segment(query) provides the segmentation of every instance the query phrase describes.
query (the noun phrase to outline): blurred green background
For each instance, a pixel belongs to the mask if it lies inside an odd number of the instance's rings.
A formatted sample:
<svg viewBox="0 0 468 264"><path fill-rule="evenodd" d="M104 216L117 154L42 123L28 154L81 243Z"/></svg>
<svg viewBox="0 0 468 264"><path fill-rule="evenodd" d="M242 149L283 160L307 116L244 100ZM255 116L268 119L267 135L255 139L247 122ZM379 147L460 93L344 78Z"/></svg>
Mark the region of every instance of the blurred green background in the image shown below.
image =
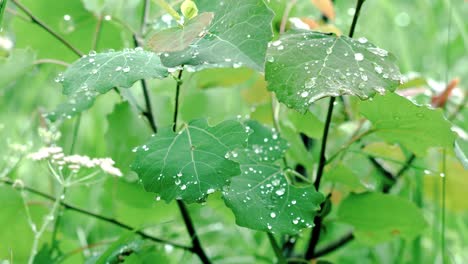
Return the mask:
<svg viewBox="0 0 468 264"><path fill-rule="evenodd" d="M53 62L73 63L79 57L32 21L9 0L0 33L0 176L21 179L26 185L53 194L54 186L46 168L24 158L25 152L38 149L43 144L36 132L42 121L39 115L51 110L64 100L60 85L53 80L66 68ZM468 2L459 0L366 0L355 36L364 36L373 43L395 54L402 72L410 80L415 80L411 88L422 88L425 92L420 100L427 104L431 95L442 92L448 80L458 77L461 81L446 109L449 114L468 89ZM122 180L103 176L96 184L68 189L67 202L113 218L161 237L189 245L184 226L175 205L156 202L153 194L144 192L129 168L131 160L130 150L142 142L151 134L142 117L134 114L126 104L122 104L116 93L108 93L97 100L93 108L82 115L75 152L93 157L111 156L126 175ZM22 4L64 38L84 53L134 47L132 32L139 32L143 0L21 0ZM187 121L200 117L207 117L212 123L247 115L271 125L270 99L262 75L251 70L242 68L209 70L184 75L180 120ZM213 197L204 205L192 205L190 209L202 239L214 261L221 263L271 263L273 254L265 234L237 227L232 214L218 197ZM68 255L64 263L81 263L107 247L126 232L117 227L64 209L59 235L61 251ZM448 216L446 226L449 263L468 263L468 203L466 197L468 186L468 172L451 156L448 167L447 192ZM20 192L6 185L0 185L0 261L13 259L13 263L26 263L33 234L28 224ZM415 199L414 187L424 190L421 204L430 226L421 239L423 247L421 263L443 263L439 254L440 230L440 179L427 174L422 182L415 181L424 172L415 170L409 172L395 192L411 200ZM396 240L376 246L368 246L355 241L329 258L337 263L413 263L412 241ZM170 126L172 121L175 83L172 79L149 81L157 126ZM335 0L336 21L330 21L342 32L347 33L354 11L355 1ZM197 263L197 257L167 245L156 245L161 263ZM298 0L289 16L320 20L321 14L308 0ZM27 193L26 200L33 219L40 221L49 205L49 201ZM160 8L151 3L146 35L168 26ZM68 150L71 145L76 118L64 122L60 127L61 135L59 144ZM270 0L268 4L277 13L273 27L278 31L280 20L288 0ZM465 107L453 122L466 134L468 113ZM348 130L338 126L333 129L331 140L339 146ZM323 102L319 102L313 112L316 125L324 119ZM137 84L132 89L135 99L142 104L141 90ZM420 166L424 167L434 163L437 158L429 156ZM50 241L51 233L48 229L42 239L43 245ZM331 224L328 240L335 238L333 230L340 230ZM320 133L311 128L312 137L320 137ZM136 260L127 263L156 263ZM301 149L296 149L296 156L301 156ZM304 157L317 155L315 150ZM23 146L28 150L21 150L17 144ZM182 1L173 1L175 6Z"/></svg>

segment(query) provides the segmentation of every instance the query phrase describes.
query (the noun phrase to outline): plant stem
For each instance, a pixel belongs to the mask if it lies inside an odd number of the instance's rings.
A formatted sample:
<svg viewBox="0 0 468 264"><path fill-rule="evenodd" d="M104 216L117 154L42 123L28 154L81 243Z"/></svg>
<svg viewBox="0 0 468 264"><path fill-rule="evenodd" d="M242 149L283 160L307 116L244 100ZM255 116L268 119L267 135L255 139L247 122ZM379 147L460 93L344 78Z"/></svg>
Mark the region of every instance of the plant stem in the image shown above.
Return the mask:
<svg viewBox="0 0 468 264"><path fill-rule="evenodd" d="M135 231L135 228L118 221L114 219L91 212L74 206L60 200L60 205L66 209L72 211L95 218L100 220L117 226L124 229L131 231ZM192 252L194 250L190 247L159 238L149 235L141 231L134 232L139 235L143 238L150 240L154 242L159 243L171 245L175 248L177 248ZM48 194L42 192L33 188L26 186L24 186L20 189L41 197L54 202L56 198ZM4 183L13 187L15 183L9 179L5 178L0 180L0 182Z"/></svg>
<svg viewBox="0 0 468 264"><path fill-rule="evenodd" d="M95 50L97 49L97 45L99 41L100 35L102 28L102 20L103 20L102 16L99 16L97 22L94 35L93 38L91 46L91 50Z"/></svg>
<svg viewBox="0 0 468 264"><path fill-rule="evenodd" d="M312 257L314 258L318 258L344 246L355 238L353 234L354 233L348 233L336 241L328 245L323 248L316 251L314 253ZM412 153L403 166L392 178L395 179L392 186L393 186L402 175L404 172L410 168L412 163L415 159L415 155L413 154ZM383 190L383 193L388 193L391 189L392 188L387 188L389 189Z"/></svg>
<svg viewBox="0 0 468 264"><path fill-rule="evenodd" d="M278 261L277 263L280 264L286 264L287 262L287 261L283 255L281 248L279 247L277 242L273 234L269 232L267 232L268 237L271 245L276 256Z"/></svg>
<svg viewBox="0 0 468 264"><path fill-rule="evenodd" d="M158 131L155 119L153 113L152 105L148 88L148 85L146 79L141 79L140 83L141 83L144 99L145 100L146 110L141 113L146 117L153 132L156 133ZM142 35L146 29L146 25L149 14L149 0L145 0L143 7L140 34ZM139 40L137 35L133 34L134 45L137 47L141 47L142 45Z"/></svg>
<svg viewBox="0 0 468 264"><path fill-rule="evenodd" d="M32 14L32 12L23 5L17 0L11 0L15 5L25 13L28 15L32 22L36 24L45 30L54 37L67 47L78 56L80 57L84 55L80 50L75 47L69 42L62 37L50 27L41 20Z"/></svg>
<svg viewBox="0 0 468 264"><path fill-rule="evenodd" d="M70 64L66 62L60 60L52 59L40 59L33 62L34 65L43 64L51 64L60 65L66 67L70 66Z"/></svg>
<svg viewBox="0 0 468 264"><path fill-rule="evenodd" d="M324 247L315 251L313 255L313 258L317 258L323 256L340 248L348 243L354 239L354 236L352 232L350 232L337 240Z"/></svg>
<svg viewBox="0 0 468 264"><path fill-rule="evenodd" d="M32 243L31 252L28 260L28 264L33 264L36 255L38 250L39 242L44 232L48 226L54 219L60 207L60 202L65 189L62 185L61 187L57 196L58 197L52 198L54 202L52 207L48 214L45 216L42 224L38 231L34 227L32 230L34 234L33 245ZM27 206L26 203L25 206Z"/></svg>
<svg viewBox="0 0 468 264"><path fill-rule="evenodd" d="M190 251L196 254L204 264L210 264L211 262L205 253L195 229L193 222L191 218L188 210L184 202L180 200L177 200L177 204L183 219L185 225L192 242L192 246L190 249ZM145 80L142 80L142 85L145 99L146 109L146 114L145 114L154 133L157 133L157 128L152 111L149 92L146 84ZM176 90L174 110L173 123L173 131L176 132L177 124L180 90L182 83L182 78L183 70L180 70L177 77L176 82ZM149 4L146 0L143 9L142 24L141 26L143 31L148 15L148 11ZM135 45L139 45L138 39L136 35L133 36Z"/></svg>
<svg viewBox="0 0 468 264"><path fill-rule="evenodd" d="M194 226L193 221L190 216L189 212L185 204L182 200L177 200L177 204L182 216L187 230L192 241L192 248L194 253L197 254L201 261L205 264L210 264L211 262L204 251ZM173 131L176 132L178 115L179 101L180 94L180 90L182 83L182 79L183 70L180 70L177 77L176 82L177 82L176 87L175 103L174 107L173 126Z"/></svg>
<svg viewBox="0 0 468 264"><path fill-rule="evenodd" d="M329 128L331 124L331 120L335 101L336 97L331 97L329 103L328 110L323 133L321 145L320 155L318 169L315 180L314 185L317 191L319 191L320 184L326 162L326 158L325 154ZM305 254L305 258L309 260L313 258L315 250L319 240L322 227L322 217L319 213L314 219L314 226L312 230L311 235L307 249ZM351 26L349 33L349 37L352 38L353 37L356 26L359 16L361 8L365 0L357 0L356 9ZM321 206L323 209L323 204Z"/></svg>

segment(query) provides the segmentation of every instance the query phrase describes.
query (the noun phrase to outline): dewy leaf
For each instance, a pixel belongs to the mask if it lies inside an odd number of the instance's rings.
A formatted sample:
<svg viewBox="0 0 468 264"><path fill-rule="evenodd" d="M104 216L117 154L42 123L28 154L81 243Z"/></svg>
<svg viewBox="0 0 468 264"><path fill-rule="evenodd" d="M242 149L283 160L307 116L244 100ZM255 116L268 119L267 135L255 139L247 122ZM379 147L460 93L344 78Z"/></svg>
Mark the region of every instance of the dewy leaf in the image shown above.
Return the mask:
<svg viewBox="0 0 468 264"><path fill-rule="evenodd" d="M201 0L196 2L200 12L213 12L215 16L212 23L207 29L207 33L204 37L192 42L189 48L179 52L167 53L163 54L162 59L163 64L169 67L174 67L182 65L188 65L187 70L200 70L205 68L222 67L232 67L237 68L243 66L249 67L259 71L263 71L266 50L268 41L270 41L272 34L271 22L273 18L273 13L265 4L263 0L225 0L221 1Z"/></svg>
<svg viewBox="0 0 468 264"><path fill-rule="evenodd" d="M226 158L233 149L244 147L248 134L243 125L236 121L225 121L213 127L209 126L206 120L197 120L189 123L178 133L173 132L171 128L163 128L144 145L136 149L137 155L132 167L137 172L147 191L158 193L162 199L168 202L174 199L181 199L188 203L201 202L210 194L228 184L232 177L240 174L239 164Z"/></svg>
<svg viewBox="0 0 468 264"><path fill-rule="evenodd" d="M285 35L279 40L270 43L267 54L267 60L265 74L269 90L275 92L279 101L284 103L288 106L304 113L312 103L324 97L344 95L353 95L365 100L373 96L378 92L382 94L387 91L393 91L398 85L400 81L400 75L398 67L394 64L395 58L386 51L376 47L363 38L356 40L343 36L313 32L302 32Z"/></svg>
<svg viewBox="0 0 468 264"><path fill-rule="evenodd" d="M362 194L352 194L343 201L339 207L338 212L338 218L342 221L351 224L354 228L355 234L358 239L369 244L375 244L386 241L398 236L410 239L421 233L427 225L421 211L416 205L405 199L392 195L377 193L364 193Z"/></svg>
<svg viewBox="0 0 468 264"><path fill-rule="evenodd" d="M410 101L396 94L388 94L384 96L379 96L370 101L366 101L360 102L360 111L365 117L371 121L376 130L375 134L392 143L399 143L414 153L419 156L424 156L428 148L437 147L452 148L455 140L455 136L451 129L451 125L444 117L441 109L430 109L426 107L416 105Z"/></svg>
<svg viewBox="0 0 468 264"><path fill-rule="evenodd" d="M58 106L55 112L49 113L48 118L53 121L59 118L70 117L91 107L95 99L99 94L103 94L115 87L129 88L138 80L146 78L165 78L168 74L168 70L160 64L160 58L154 53L137 48L133 50L127 50L116 52L112 51L103 53L98 53L92 52L88 55L83 57L68 68L62 75L58 77L57 81L62 83L63 87L63 93L69 97L67 102Z"/></svg>
<svg viewBox="0 0 468 264"><path fill-rule="evenodd" d="M182 50L186 48L198 37L202 37L206 33L205 29L211 22L214 16L214 13L203 13L189 21L182 27L178 26L173 28L166 29L156 33L152 36L148 42L148 46L155 52L171 52L178 51Z"/></svg>
<svg viewBox="0 0 468 264"><path fill-rule="evenodd" d="M283 156L287 146L286 141L280 138L276 132L264 127L256 122L250 121L246 125L254 131L249 137L247 148L234 151L229 154L230 158L240 163L242 175L232 178L230 186L223 193L225 203L234 213L238 225L257 230L285 234L297 234L301 229L313 226L313 219L324 198L320 193L316 192L314 186L302 187L295 187L290 184L281 168L273 163Z"/></svg>

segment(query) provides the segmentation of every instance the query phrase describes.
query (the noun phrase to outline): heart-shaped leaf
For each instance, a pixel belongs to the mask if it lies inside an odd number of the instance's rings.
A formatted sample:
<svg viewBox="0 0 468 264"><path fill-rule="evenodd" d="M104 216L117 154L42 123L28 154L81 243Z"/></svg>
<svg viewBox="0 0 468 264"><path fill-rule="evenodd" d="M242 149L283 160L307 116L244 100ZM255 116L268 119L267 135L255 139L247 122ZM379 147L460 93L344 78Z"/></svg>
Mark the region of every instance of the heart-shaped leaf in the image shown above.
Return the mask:
<svg viewBox="0 0 468 264"><path fill-rule="evenodd" d="M300 187L292 186L288 181L287 177L280 167L274 164L276 160L281 159L287 147L286 141L280 138L277 133L255 122L250 121L246 125L254 131L249 137L247 148L237 150L229 154L230 158L240 163L242 175L232 178L230 186L223 193L224 199L227 206L232 209L238 225L262 231L285 234L297 234L301 229L313 226L313 219L324 198L320 193L316 192L314 186Z"/></svg>
<svg viewBox="0 0 468 264"><path fill-rule="evenodd" d="M441 109L430 109L426 107L416 105L403 97L395 94L388 94L384 96L379 96L370 101L360 102L360 112L371 121L376 130L375 134L383 138L391 143L399 143L406 147L418 156L424 156L428 148L440 146L438 147L452 148L455 140L455 136L451 129L451 124L444 117Z"/></svg>
<svg viewBox="0 0 468 264"><path fill-rule="evenodd" d="M361 194L352 194L343 201L338 210L338 216L341 221L354 225L356 237L360 240L370 244L374 244L387 241L397 236L401 236L405 238L412 238L423 231L427 224L420 210L414 204L409 201L399 197L391 195L379 193L365 193Z"/></svg>
<svg viewBox="0 0 468 264"><path fill-rule="evenodd" d="M162 199L168 202L174 199L181 199L188 203L204 201L208 194L212 193L228 184L231 178L240 174L239 164L228 159L228 153L245 145L248 134L242 124L236 121L225 121L213 127L209 126L206 120L198 120L188 123L177 133L173 132L171 128L163 128L144 145L136 149L137 155L132 167L137 172L147 191L158 193Z"/></svg>
<svg viewBox="0 0 468 264"><path fill-rule="evenodd" d="M160 58L155 53L146 51L140 48L115 52L97 53L93 52L83 57L69 67L57 80L63 84L63 93L68 96L68 101L60 106L53 112L49 113L48 118L53 121L65 117L70 117L91 107L94 102L96 95L103 94L115 87L129 88L138 80L146 78L165 78L168 74L168 70L161 65Z"/></svg>
<svg viewBox="0 0 468 264"><path fill-rule="evenodd" d="M267 44L271 39L272 35L272 29L271 24L273 17L273 13L265 4L263 0L226 0L220 1L200 0L196 2L200 12L213 12L215 16L211 24L207 29L207 34L202 38L197 39L186 49L182 51L163 54L162 58L163 64L169 67L174 67L182 65L189 65L188 70L200 70L205 68L222 67L239 67L244 66L263 71Z"/></svg>
<svg viewBox="0 0 468 264"><path fill-rule="evenodd" d="M356 40L343 36L313 32L303 32L285 35L279 40L270 43L267 55L265 74L269 90L275 92L279 101L284 103L288 106L304 113L312 103L324 97L344 95L353 95L365 99L374 96L376 92L381 93L394 90L400 82L400 75L398 67L394 64L395 58L386 51L371 44L364 37Z"/></svg>

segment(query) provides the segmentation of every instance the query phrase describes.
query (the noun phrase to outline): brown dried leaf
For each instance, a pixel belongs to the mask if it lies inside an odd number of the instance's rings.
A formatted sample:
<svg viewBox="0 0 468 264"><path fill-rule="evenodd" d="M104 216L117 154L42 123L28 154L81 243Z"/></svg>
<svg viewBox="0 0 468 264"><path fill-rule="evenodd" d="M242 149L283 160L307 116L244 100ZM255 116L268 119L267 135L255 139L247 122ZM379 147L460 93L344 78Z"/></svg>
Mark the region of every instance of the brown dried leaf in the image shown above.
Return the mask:
<svg viewBox="0 0 468 264"><path fill-rule="evenodd" d="M333 3L331 0L311 0L312 4L318 8L328 19L333 20L335 19L335 13Z"/></svg>

